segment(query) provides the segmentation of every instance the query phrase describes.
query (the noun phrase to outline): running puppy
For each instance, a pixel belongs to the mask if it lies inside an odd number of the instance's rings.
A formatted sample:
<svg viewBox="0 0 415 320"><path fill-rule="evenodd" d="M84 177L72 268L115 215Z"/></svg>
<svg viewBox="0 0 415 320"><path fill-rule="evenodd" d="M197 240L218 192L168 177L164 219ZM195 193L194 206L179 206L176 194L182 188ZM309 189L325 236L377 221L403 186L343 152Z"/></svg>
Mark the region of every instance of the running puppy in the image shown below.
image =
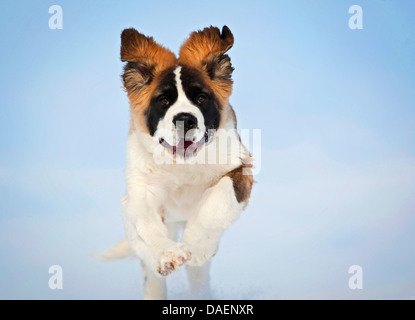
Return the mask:
<svg viewBox="0 0 415 320"><path fill-rule="evenodd" d="M234 69L226 52L233 46L234 38L228 27L224 26L221 32L216 26L192 33L182 45L178 59L172 52L155 42L152 37L148 37L131 28L123 31L121 37L121 61L126 62L122 78L130 103L131 120L127 143L127 165L126 172L127 194L123 200L122 213L127 238L102 255L103 259L121 258L131 253L136 255L141 259L145 277L145 299L166 299L165 277L185 264L192 289L208 288L208 262L217 251L220 238L225 230L236 220L247 205L253 183L250 152L242 145L236 129L236 116L229 102L233 83L231 76ZM182 237L178 243L178 236L182 229Z"/></svg>

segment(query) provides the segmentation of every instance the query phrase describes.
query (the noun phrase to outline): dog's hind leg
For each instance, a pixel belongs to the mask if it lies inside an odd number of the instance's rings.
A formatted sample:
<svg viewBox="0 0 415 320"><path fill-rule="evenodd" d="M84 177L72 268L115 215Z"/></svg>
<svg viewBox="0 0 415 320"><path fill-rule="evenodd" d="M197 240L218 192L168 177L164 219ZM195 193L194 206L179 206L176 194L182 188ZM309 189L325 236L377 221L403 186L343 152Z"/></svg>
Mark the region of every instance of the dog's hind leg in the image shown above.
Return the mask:
<svg viewBox="0 0 415 320"><path fill-rule="evenodd" d="M210 299L212 298L209 280L210 280L209 273L210 265L210 261L208 261L201 266L192 266L186 265L186 270L189 283L193 299Z"/></svg>
<svg viewBox="0 0 415 320"><path fill-rule="evenodd" d="M156 274L142 262L142 268L144 275L144 300L165 300L167 296L166 279Z"/></svg>
<svg viewBox="0 0 415 320"><path fill-rule="evenodd" d="M165 278L153 272L154 268L150 268L149 265L154 264L155 258L152 252L138 236L133 243L133 249L136 254L140 259L143 272L144 276L144 300L162 300L166 299L166 283Z"/></svg>

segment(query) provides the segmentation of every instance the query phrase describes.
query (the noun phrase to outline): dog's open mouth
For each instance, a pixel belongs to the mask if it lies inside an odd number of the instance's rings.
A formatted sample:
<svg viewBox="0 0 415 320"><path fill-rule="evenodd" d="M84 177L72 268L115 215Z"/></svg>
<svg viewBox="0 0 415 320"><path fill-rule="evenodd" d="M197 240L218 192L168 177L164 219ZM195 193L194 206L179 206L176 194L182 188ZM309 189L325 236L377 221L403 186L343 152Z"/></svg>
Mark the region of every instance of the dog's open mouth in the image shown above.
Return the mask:
<svg viewBox="0 0 415 320"><path fill-rule="evenodd" d="M159 143L168 150L174 155L181 155L185 157L187 156L191 156L195 155L202 146L210 141L211 135L208 134L208 132L205 132L204 136L197 142L185 140L186 139L181 138L176 145L170 145L167 141L162 138L159 139Z"/></svg>

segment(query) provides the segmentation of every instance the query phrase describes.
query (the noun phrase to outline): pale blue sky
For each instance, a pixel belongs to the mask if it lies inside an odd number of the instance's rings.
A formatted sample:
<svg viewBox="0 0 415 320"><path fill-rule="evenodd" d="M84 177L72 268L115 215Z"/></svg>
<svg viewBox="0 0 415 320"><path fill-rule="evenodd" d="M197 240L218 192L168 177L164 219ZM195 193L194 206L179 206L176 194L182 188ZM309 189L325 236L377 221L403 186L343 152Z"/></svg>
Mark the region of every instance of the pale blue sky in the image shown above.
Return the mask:
<svg viewBox="0 0 415 320"><path fill-rule="evenodd" d="M349 1L344 0L222 1L5 1L0 2L1 73L0 156L0 298L136 298L141 296L140 268L137 262L97 263L88 254L105 249L123 235L119 201L124 192L125 139L128 131L128 104L120 82L122 64L119 59L120 32L125 28L134 27L176 52L190 32L211 25L228 25L235 37L234 47L229 51L234 67L235 86L231 101L236 111L240 128L262 130L261 172L249 208L226 235L212 271L218 298L407 298L415 296L414 218L415 164L415 23L413 19L415 4L409 1ZM348 266L361 263L365 274L365 289L359 292L348 290ZM62 264L66 288L59 292L47 289L48 269L51 264ZM363 7L364 30L348 29L348 7L357 3ZM48 7L56 3L63 8L63 30L50 30ZM235 260L248 268L227 271ZM168 280L176 284L183 280L180 274ZM183 297L178 290L170 297ZM266 271L270 264L275 265L273 272Z"/></svg>

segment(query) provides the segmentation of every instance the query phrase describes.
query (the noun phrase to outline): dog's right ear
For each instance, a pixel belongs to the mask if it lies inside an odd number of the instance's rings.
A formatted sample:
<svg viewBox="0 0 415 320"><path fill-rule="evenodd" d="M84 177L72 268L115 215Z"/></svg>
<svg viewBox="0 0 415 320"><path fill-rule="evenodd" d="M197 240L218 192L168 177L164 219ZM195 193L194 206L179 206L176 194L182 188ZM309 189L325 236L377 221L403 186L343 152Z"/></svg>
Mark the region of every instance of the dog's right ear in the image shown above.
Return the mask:
<svg viewBox="0 0 415 320"><path fill-rule="evenodd" d="M152 37L148 37L140 33L132 27L124 30L121 35L121 61L127 62L124 68L124 72L122 76L125 89L130 97L138 94L141 90L149 85L154 77L160 72L176 63L176 57L172 52L155 42Z"/></svg>

